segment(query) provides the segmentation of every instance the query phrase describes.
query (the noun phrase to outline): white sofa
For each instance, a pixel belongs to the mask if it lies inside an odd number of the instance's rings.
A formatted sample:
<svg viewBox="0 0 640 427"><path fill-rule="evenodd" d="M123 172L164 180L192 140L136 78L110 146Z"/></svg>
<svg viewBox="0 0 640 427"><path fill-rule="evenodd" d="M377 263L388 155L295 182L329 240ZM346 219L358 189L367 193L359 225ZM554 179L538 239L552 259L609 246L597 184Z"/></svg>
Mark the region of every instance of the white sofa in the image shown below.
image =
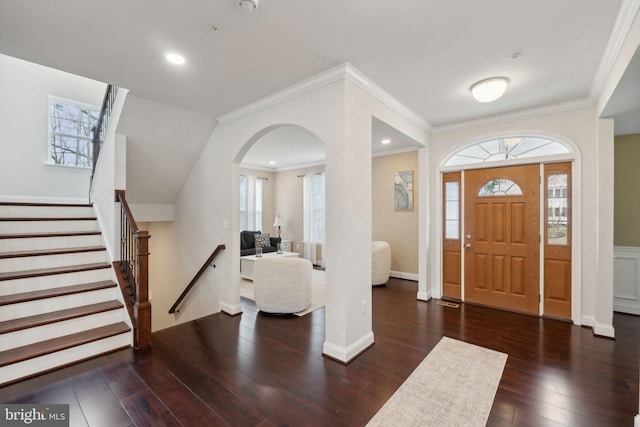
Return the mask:
<svg viewBox="0 0 640 427"><path fill-rule="evenodd" d="M253 280L255 301L258 308L263 312L280 314L301 312L311 305L312 275L313 266L307 259L290 257L270 257L258 257L254 263Z"/></svg>
<svg viewBox="0 0 640 427"><path fill-rule="evenodd" d="M372 248L371 262L372 266L372 284L373 286L386 284L389 279L391 267L391 254L390 245L384 241L372 241Z"/></svg>

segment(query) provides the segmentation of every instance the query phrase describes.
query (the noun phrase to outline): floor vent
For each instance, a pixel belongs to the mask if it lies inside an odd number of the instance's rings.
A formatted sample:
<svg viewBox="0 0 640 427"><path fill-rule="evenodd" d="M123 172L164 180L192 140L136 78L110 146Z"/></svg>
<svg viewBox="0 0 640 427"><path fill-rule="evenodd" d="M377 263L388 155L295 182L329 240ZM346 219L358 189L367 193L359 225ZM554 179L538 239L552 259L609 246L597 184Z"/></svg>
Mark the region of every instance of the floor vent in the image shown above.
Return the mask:
<svg viewBox="0 0 640 427"><path fill-rule="evenodd" d="M441 300L437 302L437 304L442 306L454 308L459 308L460 305L456 303Z"/></svg>

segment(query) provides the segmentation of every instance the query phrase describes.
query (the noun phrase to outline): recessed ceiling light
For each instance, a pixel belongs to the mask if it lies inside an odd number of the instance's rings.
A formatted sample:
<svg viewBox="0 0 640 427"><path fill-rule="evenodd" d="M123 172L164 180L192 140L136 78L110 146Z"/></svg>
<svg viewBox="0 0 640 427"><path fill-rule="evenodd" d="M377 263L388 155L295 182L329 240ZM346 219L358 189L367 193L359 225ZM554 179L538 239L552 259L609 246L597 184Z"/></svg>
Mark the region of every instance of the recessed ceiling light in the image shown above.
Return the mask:
<svg viewBox="0 0 640 427"><path fill-rule="evenodd" d="M384 139L380 142L383 144L390 144L391 142L391 140L389 139Z"/></svg>
<svg viewBox="0 0 640 427"><path fill-rule="evenodd" d="M496 100L504 94L508 83L508 79L503 77L494 77L477 82L472 85L470 89L474 98L480 102L491 102Z"/></svg>
<svg viewBox="0 0 640 427"><path fill-rule="evenodd" d="M269 162L270 165L275 165L276 163L276 161L272 161L274 160L270 161Z"/></svg>
<svg viewBox="0 0 640 427"><path fill-rule="evenodd" d="M185 63L186 62L184 57L178 54L174 53L167 53L165 56L168 61L174 64L176 64L180 65Z"/></svg>

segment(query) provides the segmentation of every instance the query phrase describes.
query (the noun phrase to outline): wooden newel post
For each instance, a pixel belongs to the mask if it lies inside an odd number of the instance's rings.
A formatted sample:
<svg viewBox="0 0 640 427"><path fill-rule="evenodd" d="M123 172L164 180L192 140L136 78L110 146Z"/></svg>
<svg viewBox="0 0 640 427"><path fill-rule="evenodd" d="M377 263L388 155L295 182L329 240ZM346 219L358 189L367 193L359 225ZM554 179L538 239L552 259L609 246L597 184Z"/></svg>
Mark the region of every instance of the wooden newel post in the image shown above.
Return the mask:
<svg viewBox="0 0 640 427"><path fill-rule="evenodd" d="M136 235L136 266L137 270L136 279L136 298L134 304L134 315L135 319L134 336L134 346L137 348L145 348L151 346L151 306L148 300L149 293L148 290L148 255L149 257L148 242L150 236L147 231L138 231Z"/></svg>

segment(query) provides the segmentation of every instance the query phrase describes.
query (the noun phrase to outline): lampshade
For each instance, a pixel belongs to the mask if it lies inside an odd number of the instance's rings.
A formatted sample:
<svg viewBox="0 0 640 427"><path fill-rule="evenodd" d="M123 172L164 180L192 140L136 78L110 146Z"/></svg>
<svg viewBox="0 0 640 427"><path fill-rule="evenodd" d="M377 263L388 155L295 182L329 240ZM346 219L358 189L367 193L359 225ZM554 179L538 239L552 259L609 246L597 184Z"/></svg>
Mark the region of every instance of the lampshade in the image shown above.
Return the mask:
<svg viewBox="0 0 640 427"><path fill-rule="evenodd" d="M273 226L278 227L282 226L284 222L283 221L280 215L277 215L273 224Z"/></svg>
<svg viewBox="0 0 640 427"><path fill-rule="evenodd" d="M508 83L508 79L503 77L495 77L477 82L471 86L471 91L474 98L480 102L491 102L496 100L504 94Z"/></svg>

